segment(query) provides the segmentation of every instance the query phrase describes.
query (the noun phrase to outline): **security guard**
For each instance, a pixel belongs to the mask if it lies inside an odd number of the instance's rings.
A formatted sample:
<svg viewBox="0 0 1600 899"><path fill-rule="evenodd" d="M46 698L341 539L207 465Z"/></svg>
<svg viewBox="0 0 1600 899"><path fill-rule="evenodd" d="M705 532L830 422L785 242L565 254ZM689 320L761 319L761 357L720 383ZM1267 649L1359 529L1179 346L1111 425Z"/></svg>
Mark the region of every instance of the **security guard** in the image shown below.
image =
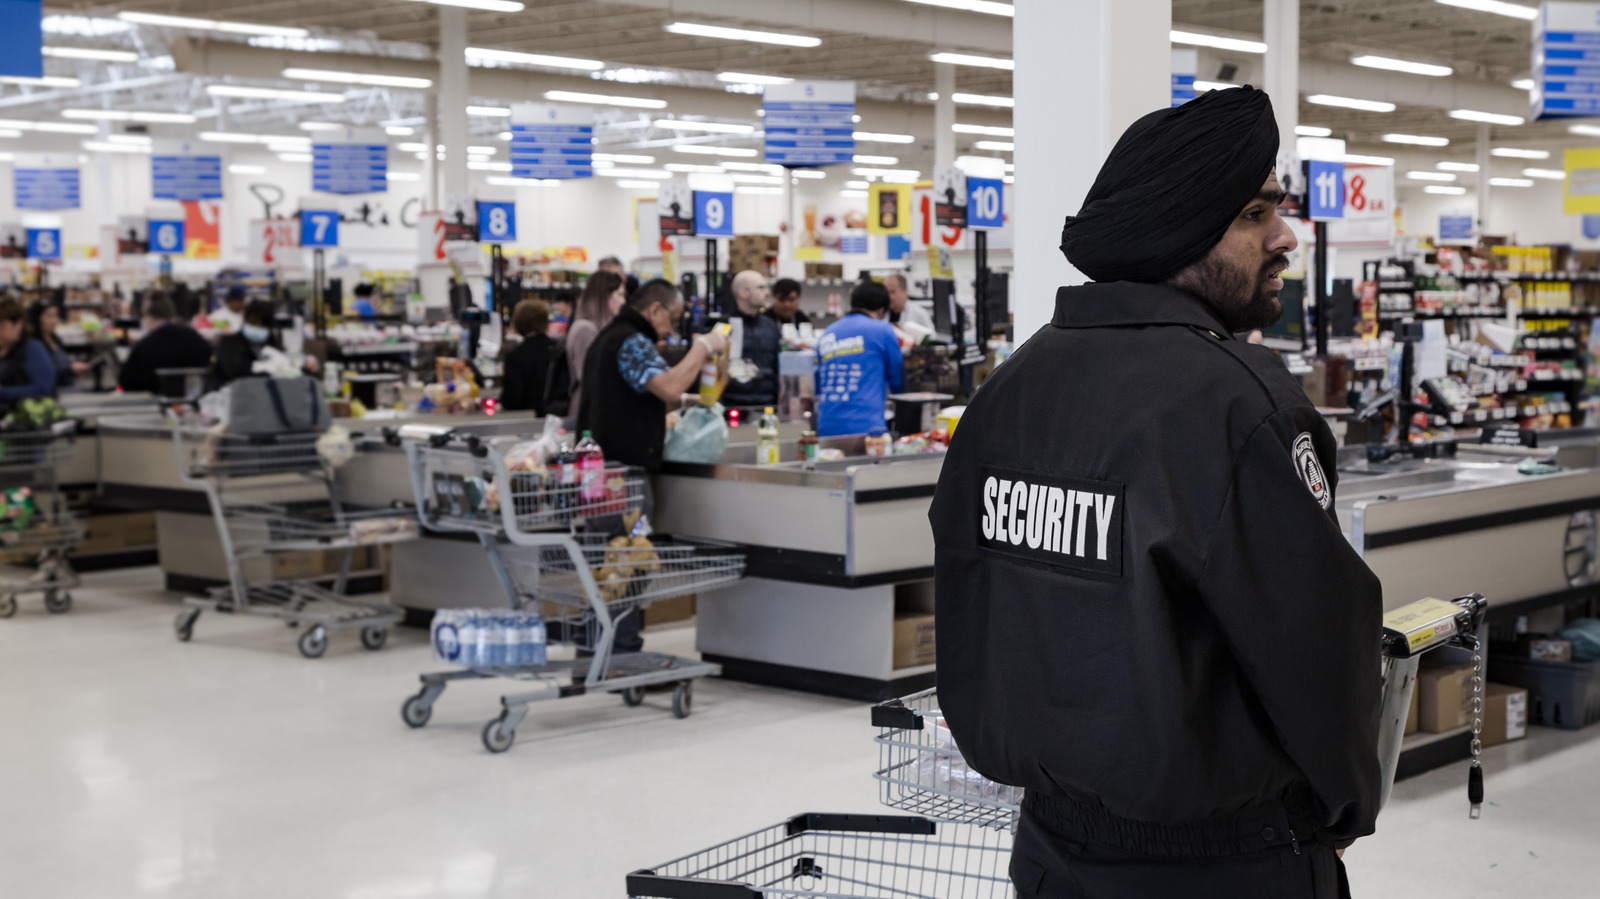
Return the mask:
<svg viewBox="0 0 1600 899"><path fill-rule="evenodd" d="M1232 335L1272 323L1283 311L1276 294L1296 239L1278 216L1277 127L1266 94L1247 88L1219 91L1140 120L1123 136L1064 234L1063 251L1094 283L1059 290L1054 319L993 374L971 402L947 457L930 516L937 544L936 591L940 704L959 746L977 772L1027 790L1010 872L1021 897L1326 898L1349 895L1339 854L1351 840L1373 832L1378 800L1380 583L1343 538L1333 509L1336 440L1300 387L1273 355Z"/></svg>

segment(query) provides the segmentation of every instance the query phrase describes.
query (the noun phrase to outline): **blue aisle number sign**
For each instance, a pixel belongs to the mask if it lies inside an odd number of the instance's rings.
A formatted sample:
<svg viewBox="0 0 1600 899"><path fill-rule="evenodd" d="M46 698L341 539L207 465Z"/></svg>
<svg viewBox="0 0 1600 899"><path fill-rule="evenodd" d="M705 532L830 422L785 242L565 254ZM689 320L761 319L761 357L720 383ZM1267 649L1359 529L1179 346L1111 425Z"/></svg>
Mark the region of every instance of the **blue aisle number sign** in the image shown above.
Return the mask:
<svg viewBox="0 0 1600 899"><path fill-rule="evenodd" d="M695 235L701 237L734 237L733 217L733 193L694 191L694 211Z"/></svg>
<svg viewBox="0 0 1600 899"><path fill-rule="evenodd" d="M1335 220L1344 218L1345 195L1343 163L1312 161L1308 163L1309 209L1312 220Z"/></svg>
<svg viewBox="0 0 1600 899"><path fill-rule="evenodd" d="M516 235L515 203L479 201L477 205L479 237L479 242L494 243L515 242Z"/></svg>
<svg viewBox="0 0 1600 899"><path fill-rule="evenodd" d="M336 248L338 244L338 230L340 215L337 211L311 211L301 210L301 246L309 248Z"/></svg>
<svg viewBox="0 0 1600 899"><path fill-rule="evenodd" d="M60 235L60 229L27 229L27 251L30 258L50 260L60 259L62 255Z"/></svg>
<svg viewBox="0 0 1600 899"><path fill-rule="evenodd" d="M175 220L150 220L148 226L149 252L159 254L182 254L185 248L185 222Z"/></svg>
<svg viewBox="0 0 1600 899"><path fill-rule="evenodd" d="M998 230L1005 226L1004 185L1003 180L968 177L967 182L968 203L967 212L967 223L969 228L984 230Z"/></svg>

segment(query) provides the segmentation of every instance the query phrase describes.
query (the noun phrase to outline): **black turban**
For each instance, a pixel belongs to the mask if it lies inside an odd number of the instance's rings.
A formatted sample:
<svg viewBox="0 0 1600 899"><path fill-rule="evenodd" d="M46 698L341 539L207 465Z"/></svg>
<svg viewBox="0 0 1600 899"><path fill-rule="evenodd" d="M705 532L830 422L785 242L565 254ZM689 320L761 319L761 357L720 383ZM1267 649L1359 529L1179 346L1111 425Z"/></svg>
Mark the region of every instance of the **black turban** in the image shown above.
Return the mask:
<svg viewBox="0 0 1600 899"><path fill-rule="evenodd" d="M1163 282L1207 255L1220 241L1236 217L1257 194L1275 165L1280 134L1267 93L1248 87L1210 91L1181 106L1154 112L1139 119L1123 134L1100 171L1078 215L1066 218L1061 248L1069 262L1094 281Z"/></svg>

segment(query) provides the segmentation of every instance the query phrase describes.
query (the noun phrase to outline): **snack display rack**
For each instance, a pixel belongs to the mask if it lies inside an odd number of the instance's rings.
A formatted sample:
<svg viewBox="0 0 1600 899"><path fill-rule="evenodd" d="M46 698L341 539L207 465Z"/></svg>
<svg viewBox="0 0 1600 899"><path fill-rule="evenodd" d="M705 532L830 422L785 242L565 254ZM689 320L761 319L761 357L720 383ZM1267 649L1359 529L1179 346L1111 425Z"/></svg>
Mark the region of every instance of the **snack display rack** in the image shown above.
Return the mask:
<svg viewBox="0 0 1600 899"><path fill-rule="evenodd" d="M34 574L23 579L0 580L0 619L16 615L19 594L41 593L47 612L59 614L69 611L73 599L70 590L80 583L66 556L83 538L86 530L71 516L59 487L58 468L71 454L77 421L65 420L45 430L0 432L0 491L26 490L31 493L36 519L30 519L24 527L0 532L0 559L37 565Z"/></svg>
<svg viewBox="0 0 1600 899"><path fill-rule="evenodd" d="M619 693L630 708L641 704L647 687L671 685L673 713L681 719L691 714L693 679L721 672L718 665L659 653L615 651L616 621L624 614L657 600L726 586L744 577L745 557L726 545L700 541L667 541L609 536L637 518L644 505L645 477L636 470L607 465L599 482L587 486L508 467L505 453L517 442L514 438L485 439L459 429L405 439L421 525L431 531L474 535L481 543L513 609L542 614L549 643L574 647L575 658L504 668L465 667L421 675L422 689L404 701L401 718L414 729L428 724L434 704L451 680L502 677L525 683L532 689L501 696L502 711L483 727L482 742L491 753L508 750L531 702L577 696L592 690Z"/></svg>
<svg viewBox="0 0 1600 899"><path fill-rule="evenodd" d="M411 513L389 509L351 510L341 504L334 470L325 465L318 451L318 432L288 432L262 437L229 436L197 416L169 414L181 481L205 492L217 527L228 572L228 584L212 589L206 597L187 597L174 625L178 640L188 642L201 611L260 615L287 621L290 627L307 626L298 639L299 652L309 659L324 655L331 630L359 629L362 646L375 651L385 646L389 626L403 619L403 610L390 604L355 599L344 595L354 548L411 539L418 533ZM247 581L244 562L284 551L345 550L342 563L331 590L312 579Z"/></svg>

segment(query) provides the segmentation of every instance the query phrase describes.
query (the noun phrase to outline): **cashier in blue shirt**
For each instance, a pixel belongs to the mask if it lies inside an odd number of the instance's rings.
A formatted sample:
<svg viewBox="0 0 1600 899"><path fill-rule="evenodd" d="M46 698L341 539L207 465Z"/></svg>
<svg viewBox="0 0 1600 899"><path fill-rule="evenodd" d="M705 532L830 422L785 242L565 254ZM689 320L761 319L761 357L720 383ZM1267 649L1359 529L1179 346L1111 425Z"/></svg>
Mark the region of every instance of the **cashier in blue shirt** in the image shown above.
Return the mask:
<svg viewBox="0 0 1600 899"><path fill-rule="evenodd" d="M351 313L363 319L370 319L376 317L376 312L371 302L371 298L374 292L374 288L372 284L364 282L355 286L353 292L355 298L351 307Z"/></svg>
<svg viewBox="0 0 1600 899"><path fill-rule="evenodd" d="M816 374L817 432L820 437L865 434L886 429L885 407L888 394L903 389L903 358L893 327L885 321L889 306L889 295L883 284L864 281L851 292L851 312L827 329L818 344Z"/></svg>

